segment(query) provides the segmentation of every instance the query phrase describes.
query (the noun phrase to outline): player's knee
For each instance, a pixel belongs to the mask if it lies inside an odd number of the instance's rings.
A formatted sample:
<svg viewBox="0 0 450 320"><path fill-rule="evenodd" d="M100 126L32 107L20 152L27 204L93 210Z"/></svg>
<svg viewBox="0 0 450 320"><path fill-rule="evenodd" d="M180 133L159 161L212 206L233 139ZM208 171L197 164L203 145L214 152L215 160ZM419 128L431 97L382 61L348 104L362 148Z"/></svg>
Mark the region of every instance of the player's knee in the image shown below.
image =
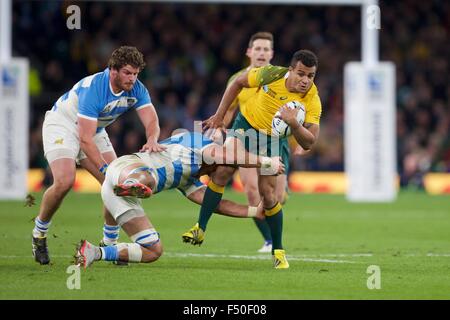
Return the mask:
<svg viewBox="0 0 450 320"><path fill-rule="evenodd" d="M154 262L155 261L159 259L163 252L163 248L160 242L157 244L156 244L150 248L146 248L142 247L143 255L142 253L142 258L141 262L146 263Z"/></svg>
<svg viewBox="0 0 450 320"><path fill-rule="evenodd" d="M161 256L163 251L158 232L153 228L149 229L146 229L132 236L131 238L136 244L140 245L141 252L142 256L138 258L140 262L147 263L155 261Z"/></svg>
<svg viewBox="0 0 450 320"><path fill-rule="evenodd" d="M268 199L264 198L263 200L263 204L264 208L270 208L274 207L277 203L277 201L276 197L271 197L273 198L266 198Z"/></svg>
<svg viewBox="0 0 450 320"><path fill-rule="evenodd" d="M54 180L53 184L55 188L56 191L61 193L64 194L68 192L72 187L75 181L75 176L67 175L60 175L62 176L58 176L54 177Z"/></svg>
<svg viewBox="0 0 450 320"><path fill-rule="evenodd" d="M277 190L276 199L279 203L284 204L286 201L285 192L284 190L280 191Z"/></svg>
<svg viewBox="0 0 450 320"><path fill-rule="evenodd" d="M275 193L268 188L267 188L263 190L262 190L261 194L263 203L263 206L266 208L270 208L274 206L278 201L277 202L277 197Z"/></svg>

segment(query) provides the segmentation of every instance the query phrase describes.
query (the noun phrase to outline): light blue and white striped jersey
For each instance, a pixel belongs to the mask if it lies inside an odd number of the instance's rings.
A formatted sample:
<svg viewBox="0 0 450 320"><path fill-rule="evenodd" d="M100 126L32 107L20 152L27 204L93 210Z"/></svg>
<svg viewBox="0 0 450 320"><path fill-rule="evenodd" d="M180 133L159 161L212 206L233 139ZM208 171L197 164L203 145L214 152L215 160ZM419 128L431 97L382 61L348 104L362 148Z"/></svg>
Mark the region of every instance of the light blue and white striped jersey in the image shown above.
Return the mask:
<svg viewBox="0 0 450 320"><path fill-rule="evenodd" d="M165 151L158 153L135 153L148 167L154 171L157 186L153 192L157 193L163 190L176 188L185 194L189 194L190 187L197 188L203 185L199 180L197 174L201 167L202 163L202 153L204 148L214 142L207 138L200 133L192 132L185 132L171 137L159 143L168 146Z"/></svg>
<svg viewBox="0 0 450 320"><path fill-rule="evenodd" d="M78 116L89 119L97 120L97 133L116 120L122 114L131 108L138 109L148 106L151 102L149 92L138 79L130 92L123 91L117 94L113 93L110 83L110 73L108 68L101 72L97 73L84 78L74 85L72 89L60 97L56 102L51 110L58 113L71 123L76 124Z"/></svg>

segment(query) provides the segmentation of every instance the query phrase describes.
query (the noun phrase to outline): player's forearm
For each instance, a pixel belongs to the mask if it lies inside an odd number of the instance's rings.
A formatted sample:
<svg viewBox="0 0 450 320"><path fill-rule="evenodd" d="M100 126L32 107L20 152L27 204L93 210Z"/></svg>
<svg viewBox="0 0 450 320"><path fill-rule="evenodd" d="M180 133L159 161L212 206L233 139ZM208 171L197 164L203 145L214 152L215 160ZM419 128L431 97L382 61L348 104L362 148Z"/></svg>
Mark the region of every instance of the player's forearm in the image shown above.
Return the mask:
<svg viewBox="0 0 450 320"><path fill-rule="evenodd" d="M223 120L225 128L228 128L232 122L234 118L237 108L237 107L233 109L233 108L228 109Z"/></svg>
<svg viewBox="0 0 450 320"><path fill-rule="evenodd" d="M234 202L229 200L222 199L219 203L217 207L214 212L222 215L240 218L257 217L258 213L258 208L240 204ZM202 205L204 199L205 189L200 189L188 195L187 198L191 201L198 204L198 205Z"/></svg>
<svg viewBox="0 0 450 320"><path fill-rule="evenodd" d="M158 139L160 134L160 129L159 125L158 120L152 120L147 123L145 127L147 141L150 141L157 142Z"/></svg>
<svg viewBox="0 0 450 320"><path fill-rule="evenodd" d="M243 167L261 167L261 162L258 156L252 153L247 152L244 148L237 145L233 150L230 148L225 148L224 152L225 156L225 164L231 164Z"/></svg>
<svg viewBox="0 0 450 320"><path fill-rule="evenodd" d="M225 146L213 145L203 151L203 162L207 164L228 165L238 166L245 167L259 167L260 165L259 157L258 156L248 152L242 147L240 141L233 139L227 142Z"/></svg>
<svg viewBox="0 0 450 320"><path fill-rule="evenodd" d="M148 107L145 107L137 111L140 119L145 129L145 133L146 135L147 141L157 142L160 132L159 121L158 116L154 107L151 103Z"/></svg>
<svg viewBox="0 0 450 320"><path fill-rule="evenodd" d="M314 144L316 140L316 138L313 133L312 133L307 129L301 125L296 122L291 125L291 130L292 134L299 145L306 151L310 150Z"/></svg>
<svg viewBox="0 0 450 320"><path fill-rule="evenodd" d="M214 212L222 215L240 218L245 218L249 217L248 212L249 214L249 207L245 205L238 204L232 201L226 200L222 199L224 200L221 200L218 206Z"/></svg>
<svg viewBox="0 0 450 320"><path fill-rule="evenodd" d="M100 152L93 140L92 138L80 138L80 146L81 150L85 153L87 157L96 167L100 169L102 167L107 163Z"/></svg>
<svg viewBox="0 0 450 320"><path fill-rule="evenodd" d="M217 112L216 110L216 115L221 119L223 119L227 111L239 94L243 87L243 86L238 83L235 80L232 84L227 87L220 103Z"/></svg>

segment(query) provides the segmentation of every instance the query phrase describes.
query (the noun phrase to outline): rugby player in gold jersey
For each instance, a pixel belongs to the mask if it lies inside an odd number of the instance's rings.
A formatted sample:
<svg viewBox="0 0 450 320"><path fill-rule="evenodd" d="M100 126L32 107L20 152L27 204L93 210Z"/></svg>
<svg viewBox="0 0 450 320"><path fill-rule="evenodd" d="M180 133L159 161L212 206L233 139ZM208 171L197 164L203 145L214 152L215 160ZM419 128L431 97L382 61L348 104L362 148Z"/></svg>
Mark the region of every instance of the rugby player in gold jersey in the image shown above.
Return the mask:
<svg viewBox="0 0 450 320"><path fill-rule="evenodd" d="M321 103L317 88L314 83L318 65L318 59L313 52L306 50L300 50L294 53L289 68L270 65L258 68L252 68L238 76L226 89L218 108L215 114L204 122L204 129L224 127L223 119L227 111L243 88L257 88L257 94L246 103L246 107L236 118L229 142L236 138L243 141L247 150L256 154L263 154L271 157L280 155L280 145L278 137L272 136L271 128L272 120L276 112L280 110L280 116L291 128L292 134L298 144L305 150L310 150L317 141L320 129ZM272 253L275 268L282 269L289 268L282 242L283 220L283 213L282 206L276 196L277 176L258 173L258 186L265 210L265 214L272 238ZM203 243L206 225L213 211L222 197L223 188L232 176L234 168L223 166L216 171L205 193L205 197L197 224L182 236L185 241L188 237L188 233L192 234L191 244L198 244L199 237ZM299 124L296 119L297 110L288 108L285 104L290 101L300 101L305 107L306 113L303 125Z"/></svg>

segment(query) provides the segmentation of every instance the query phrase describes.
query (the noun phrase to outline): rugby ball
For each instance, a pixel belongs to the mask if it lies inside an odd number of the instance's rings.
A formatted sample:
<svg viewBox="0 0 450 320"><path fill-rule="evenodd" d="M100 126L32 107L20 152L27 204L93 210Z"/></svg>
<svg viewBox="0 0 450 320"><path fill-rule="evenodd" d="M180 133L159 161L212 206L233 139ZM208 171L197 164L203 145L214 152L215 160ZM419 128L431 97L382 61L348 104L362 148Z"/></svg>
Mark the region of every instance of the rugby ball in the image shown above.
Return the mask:
<svg viewBox="0 0 450 320"><path fill-rule="evenodd" d="M291 130L289 126L283 120L279 118L281 112L277 111L274 116L272 120L272 136L285 137L291 135ZM292 109L298 109L297 118L297 122L302 126L305 119L305 108L303 104L298 101L289 101L285 105Z"/></svg>

